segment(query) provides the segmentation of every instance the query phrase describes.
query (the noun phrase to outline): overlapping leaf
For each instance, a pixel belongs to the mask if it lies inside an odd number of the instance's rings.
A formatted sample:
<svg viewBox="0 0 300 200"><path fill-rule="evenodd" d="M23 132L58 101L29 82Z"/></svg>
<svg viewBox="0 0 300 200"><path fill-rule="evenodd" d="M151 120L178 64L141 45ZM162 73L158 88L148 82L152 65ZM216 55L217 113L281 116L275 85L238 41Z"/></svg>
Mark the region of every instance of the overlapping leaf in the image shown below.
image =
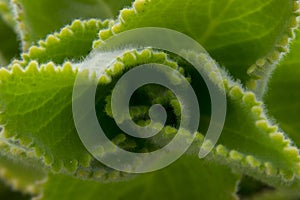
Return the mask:
<svg viewBox="0 0 300 200"><path fill-rule="evenodd" d="M277 62L280 58L281 53L287 50L290 38L293 38L293 29L297 26L296 17L298 14L299 2L294 0L245 1L241 0L218 1L214 0L204 0L190 1L172 0L168 1L158 0L136 0L132 9L124 9L120 14L118 22L108 30L100 32L100 36L103 41L114 34L127 30L142 27L161 27L173 29L186 34L200 43L220 65L224 66L229 70L231 74L240 79L245 83L249 80L248 85L255 89L255 79L261 78L256 74L261 74L261 67L266 74L271 65ZM101 41L94 43L97 47ZM253 73L253 78L248 75Z"/></svg>
<svg viewBox="0 0 300 200"><path fill-rule="evenodd" d="M92 49L92 43L96 38L99 31L104 28L108 27L109 20L104 21L93 19L88 20L84 21L77 20L73 21L71 25L67 25L58 32L50 35L44 40L40 40L37 45L32 46L27 52L22 54L22 60L15 60L14 63L17 63L24 67L29 64L30 61L37 61L40 63L45 63L52 62L56 64L62 64L66 61L78 62L83 60Z"/></svg>
<svg viewBox="0 0 300 200"><path fill-rule="evenodd" d="M300 36L299 34L291 49L290 53L275 71L271 79L269 86L268 91L265 97L266 106L269 112L270 116L274 117L274 119L280 126L294 141L300 147L300 124L298 120L300 119L300 94L298 89L300 86Z"/></svg>
<svg viewBox="0 0 300 200"><path fill-rule="evenodd" d="M43 38L48 34L57 30L66 24L77 18L83 19L94 18L106 19L109 18L115 18L114 14L118 12L118 10L122 8L130 3L128 0L124 1L120 1L114 0L110 1L96 0L63 0L59 1L45 0L42 1L38 0L13 0L15 11L17 14L18 25L23 43L23 49L28 49L31 44L37 42L38 40Z"/></svg>

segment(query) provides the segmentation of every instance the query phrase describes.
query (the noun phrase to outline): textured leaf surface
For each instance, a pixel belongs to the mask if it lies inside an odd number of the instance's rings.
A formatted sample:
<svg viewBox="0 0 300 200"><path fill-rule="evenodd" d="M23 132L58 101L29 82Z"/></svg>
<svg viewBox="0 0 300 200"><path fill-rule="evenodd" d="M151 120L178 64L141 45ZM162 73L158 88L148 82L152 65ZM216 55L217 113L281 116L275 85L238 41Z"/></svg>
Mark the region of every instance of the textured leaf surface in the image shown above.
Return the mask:
<svg viewBox="0 0 300 200"><path fill-rule="evenodd" d="M196 157L184 157L179 160L169 167L159 171L148 174L142 175L134 179L124 182L102 184L90 181L83 181L62 175L50 175L47 183L41 186L44 190L42 200L53 200L63 196L66 199L80 200L83 199L89 200L96 199L111 199L109 200L122 199L126 200L133 199L210 199L223 200L236 199L234 194L239 176L232 173L230 169L215 164L203 162ZM67 192L60 189L62 188L68 188Z"/></svg>
<svg viewBox="0 0 300 200"><path fill-rule="evenodd" d="M56 31L64 25L70 23L74 19L79 18L83 19L94 18L106 19L115 17L114 15L117 11L112 9L121 9L124 5L128 4L128 1L121 1L113 0L108 3L102 0L63 0L59 1L47 0L39 1L41 0L13 0L17 14L18 25L21 32L21 37L23 41L23 48L28 49L31 44L43 38L48 34L52 32Z"/></svg>
<svg viewBox="0 0 300 200"><path fill-rule="evenodd" d="M52 163L55 156L55 163L59 169L62 164L60 160L63 160L71 166L77 166L77 162L83 163L88 166L89 158L83 148L80 139L69 135L74 133L74 127L72 124L72 114L68 108L71 104L72 96L72 85L75 77L75 73L71 68L71 66L66 64L63 70L55 71L54 66L50 64L39 72L35 63L32 63L25 73L20 68L15 67L11 75L2 70L1 81L8 83L7 87L1 87L2 95L2 101L7 117L1 119L2 125L9 117L17 124L5 126L5 135L16 136L20 137L23 142L27 145L35 143L37 155L47 154L46 163ZM73 143L72 148L67 148L66 141ZM5 102L4 92L6 94L7 102ZM68 160L64 157L69 154ZM15 103L21 101L19 106ZM14 90L13 85L17 86ZM55 127L55 130L49 127Z"/></svg>
<svg viewBox="0 0 300 200"><path fill-rule="evenodd" d="M99 32L101 39L104 40L116 33L127 30L140 27L161 27L173 29L186 34L198 41L211 55L215 59L223 66L223 65L236 77L245 81L250 79L248 73L254 73L259 67L264 68L279 60L281 52L285 51L288 45L290 37L293 37L293 29L296 25L296 12L299 7L298 1L292 0L247 1L241 0L230 0L226 1L206 0L189 1L175 0L166 1L162 0L136 0L133 9L126 9L121 12L118 22L108 30ZM95 46L100 44L96 41Z"/></svg>

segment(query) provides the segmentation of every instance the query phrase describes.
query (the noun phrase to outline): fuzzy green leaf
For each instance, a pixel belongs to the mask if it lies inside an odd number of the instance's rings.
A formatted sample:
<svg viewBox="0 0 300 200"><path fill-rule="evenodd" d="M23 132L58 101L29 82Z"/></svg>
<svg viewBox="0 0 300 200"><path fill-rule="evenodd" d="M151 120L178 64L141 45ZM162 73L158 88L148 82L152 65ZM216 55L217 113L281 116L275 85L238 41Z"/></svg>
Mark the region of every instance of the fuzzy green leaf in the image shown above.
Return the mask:
<svg viewBox="0 0 300 200"><path fill-rule="evenodd" d="M230 169L222 166L211 163L206 163L195 157L184 157L179 160L169 167L159 171L148 174L142 175L126 182L110 183L104 184L91 181L84 181L63 175L50 175L48 182L42 185L43 193L41 200L53 200L63 196L66 199L80 200L83 199L89 200L96 199L108 199L113 200L122 199L126 200L133 199L179 199L208 199L223 200L236 199L235 192L239 175L233 174ZM67 193L60 188L69 188Z"/></svg>
<svg viewBox="0 0 300 200"><path fill-rule="evenodd" d="M280 59L281 53L285 51L289 43L289 38L293 38L293 28L297 26L296 21L297 10L299 6L298 1L292 0L277 0L261 1L257 0L253 1L235 0L222 1L212 0L201 0L193 1L171 0L167 1L161 0L136 0L132 9L124 9L120 14L118 22L108 30L100 31L100 38L104 40L117 33L127 30L142 27L161 27L173 29L186 34L200 43L220 65L225 66L233 76L240 79L244 82L249 81L255 89L255 83L251 79L259 79L255 73L263 68L270 68L270 66ZM94 46L101 44L101 41L97 41ZM248 76L253 73L253 77Z"/></svg>
<svg viewBox="0 0 300 200"><path fill-rule="evenodd" d="M58 32L50 35L44 40L40 40L37 45L31 46L28 51L22 54L22 60L15 60L14 63L17 63L24 67L28 65L30 61L37 61L42 64L45 63L52 62L56 64L62 64L66 61L78 62L83 60L88 54L92 49L92 45L93 41L97 38L97 33L102 29L108 27L109 23L109 20L103 21L94 19L90 19L85 21L78 20L74 20L71 25L67 25Z"/></svg>

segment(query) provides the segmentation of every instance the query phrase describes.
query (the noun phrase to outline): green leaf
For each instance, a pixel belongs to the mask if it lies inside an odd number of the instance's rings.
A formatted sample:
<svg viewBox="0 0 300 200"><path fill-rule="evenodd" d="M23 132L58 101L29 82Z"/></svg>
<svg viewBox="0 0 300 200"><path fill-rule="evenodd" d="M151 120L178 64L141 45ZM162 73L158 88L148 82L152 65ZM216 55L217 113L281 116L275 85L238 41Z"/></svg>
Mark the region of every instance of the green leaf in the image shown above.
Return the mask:
<svg viewBox="0 0 300 200"><path fill-rule="evenodd" d="M173 29L186 34L199 42L220 65L225 66L235 78L241 79L243 83L248 82L248 85L255 89L256 79L260 79L261 71L269 71L271 66L279 60L283 52L287 51L290 38L294 38L293 29L297 26L296 17L299 6L299 2L294 0L278 0L258 1L230 0L226 1L206 0L189 1L175 0L163 1L165 0L136 0L132 9L125 9L120 13L119 20L110 29L101 31L100 36L101 40L95 43L95 46L101 45L101 41L106 39L113 35L126 30L142 27L161 27ZM252 78L249 74L253 74Z"/></svg>
<svg viewBox="0 0 300 200"><path fill-rule="evenodd" d="M300 115L300 93L297 91L300 86L300 35L298 31L298 36L296 40L291 47L291 51L288 55L272 75L269 86L268 91L264 98L268 112L280 126L294 141L300 147L300 125L299 121Z"/></svg>
<svg viewBox="0 0 300 200"><path fill-rule="evenodd" d="M24 67L28 65L30 61L37 61L40 63L45 63L52 62L56 64L62 64L66 61L78 62L83 60L88 54L92 49L92 43L97 37L98 32L102 29L108 27L109 21L107 20L102 22L102 21L94 19L90 19L85 21L79 20L74 20L71 25L68 25L61 29L60 32L48 35L45 40L40 40L37 45L31 46L28 52L22 54L22 60L15 60L14 63L17 63Z"/></svg>
<svg viewBox="0 0 300 200"><path fill-rule="evenodd" d="M23 49L26 50L33 44L39 40L43 38L48 34L57 30L66 24L70 23L73 20L79 18L81 19L96 18L104 19L109 18L114 18L117 11L113 9L120 10L123 6L128 4L128 1L123 1L112 0L109 4L102 0L59 0L61 1L45 0L42 1L38 0L13 0L15 11L17 15L18 25L23 43Z"/></svg>
<svg viewBox="0 0 300 200"><path fill-rule="evenodd" d="M270 81L268 91L264 97L267 109L269 114L279 125L288 135L294 142L299 148L300 144L300 139L299 128L300 128L298 120L300 116L299 114L300 108L299 102L300 98L299 92L297 92L297 88L300 84L299 78L300 76L300 72L299 68L300 64L300 35L298 30L297 32L297 37L291 47L291 51L280 64L273 74ZM300 187L300 182L298 178L291 188L286 188L287 192L299 196L298 192ZM280 196L280 192L276 194ZM286 192L282 194L286 194Z"/></svg>
<svg viewBox="0 0 300 200"><path fill-rule="evenodd" d="M40 200L52 200L60 198L78 200L84 199L88 200L97 199L108 199L112 200L117 199L122 199L126 200L133 199L217 199L227 200L238 198L234 195L237 186L237 182L240 176L232 173L230 169L216 164L203 162L196 157L184 157L179 160L169 167L159 171L138 176L134 179L123 182L111 183L103 184L91 181L84 181L63 175L50 175L48 181L42 185L43 191L43 196ZM61 190L61 188L68 188L68 191Z"/></svg>
<svg viewBox="0 0 300 200"><path fill-rule="evenodd" d="M2 124L10 118L16 123L16 117L20 119L19 124L6 124L4 134L14 136L20 137L21 143L29 146L34 143L36 154L39 156L46 154L45 162L48 164L54 162L54 156L56 168L60 169L63 165L62 160L69 164L69 168L73 169L79 163L87 166L90 158L83 149L81 142L77 137L72 137L75 130L72 124L72 114L68 108L71 104L72 85L74 81L75 75L70 64L66 64L62 69L54 69L53 63L48 65L38 71L36 63L31 63L25 72L17 67L13 67L11 76L7 71L2 69L1 74L1 81L7 83L6 87L1 87L1 100L6 117L0 116ZM66 146L64 142L70 140L73 145L71 149ZM64 157L70 153L68 160ZM54 126L55 129L49 128Z"/></svg>
<svg viewBox="0 0 300 200"><path fill-rule="evenodd" d="M251 92L243 91L239 85L235 83L232 85L229 84L228 95L228 103L226 121L218 145L213 152L212 159L228 165L241 172L271 185L280 185L292 181L299 176L299 165L300 159L298 149L292 146L292 143L288 137L285 137L285 133L280 132L277 126L272 124L267 118L261 102L257 101L255 95Z"/></svg>

